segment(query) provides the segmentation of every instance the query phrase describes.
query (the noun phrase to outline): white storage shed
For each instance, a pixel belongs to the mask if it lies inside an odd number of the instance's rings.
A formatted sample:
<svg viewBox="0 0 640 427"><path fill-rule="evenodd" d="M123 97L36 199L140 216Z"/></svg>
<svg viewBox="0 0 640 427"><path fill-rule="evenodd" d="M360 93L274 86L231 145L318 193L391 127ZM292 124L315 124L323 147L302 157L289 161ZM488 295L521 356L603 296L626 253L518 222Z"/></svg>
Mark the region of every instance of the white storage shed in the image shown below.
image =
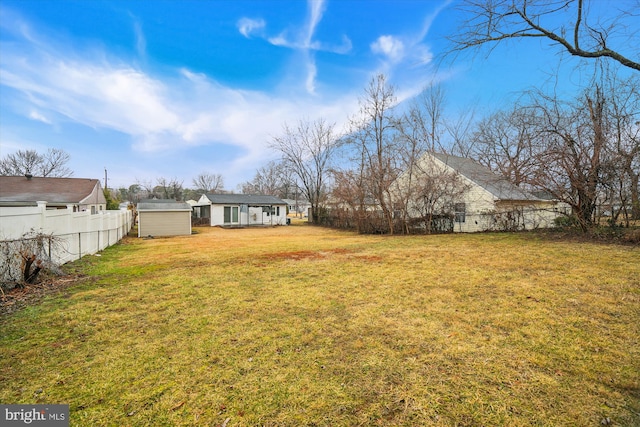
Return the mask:
<svg viewBox="0 0 640 427"><path fill-rule="evenodd" d="M174 200L158 199L140 201L137 206L138 218L138 237L191 235L192 231L191 224L191 216L192 208L187 202L178 202Z"/></svg>

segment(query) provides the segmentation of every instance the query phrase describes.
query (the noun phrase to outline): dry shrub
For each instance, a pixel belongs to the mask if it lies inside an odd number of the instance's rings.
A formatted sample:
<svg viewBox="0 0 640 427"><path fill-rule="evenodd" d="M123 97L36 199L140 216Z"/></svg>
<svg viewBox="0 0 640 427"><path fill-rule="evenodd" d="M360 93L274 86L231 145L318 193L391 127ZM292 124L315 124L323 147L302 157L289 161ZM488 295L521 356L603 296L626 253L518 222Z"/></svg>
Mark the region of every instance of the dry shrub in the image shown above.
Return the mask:
<svg viewBox="0 0 640 427"><path fill-rule="evenodd" d="M626 242L634 244L640 244L640 229L632 229L625 233L623 239Z"/></svg>
<svg viewBox="0 0 640 427"><path fill-rule="evenodd" d="M0 241L0 288L4 290L12 289L14 287L22 287L26 284L31 284L36 283L41 273L48 272L59 272L59 266L52 262L50 255L52 247L59 244L59 240L55 236L32 230L22 235L20 239Z"/></svg>

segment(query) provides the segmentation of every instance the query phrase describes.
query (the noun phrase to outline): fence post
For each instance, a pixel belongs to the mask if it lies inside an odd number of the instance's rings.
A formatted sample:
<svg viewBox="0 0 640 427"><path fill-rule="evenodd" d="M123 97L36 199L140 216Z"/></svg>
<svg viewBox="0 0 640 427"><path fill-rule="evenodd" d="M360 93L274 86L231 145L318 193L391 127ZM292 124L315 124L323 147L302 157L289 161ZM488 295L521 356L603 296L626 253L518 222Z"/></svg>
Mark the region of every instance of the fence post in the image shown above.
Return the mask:
<svg viewBox="0 0 640 427"><path fill-rule="evenodd" d="M44 230L46 222L46 210L47 202L45 201L37 201L37 206L40 210L40 230Z"/></svg>

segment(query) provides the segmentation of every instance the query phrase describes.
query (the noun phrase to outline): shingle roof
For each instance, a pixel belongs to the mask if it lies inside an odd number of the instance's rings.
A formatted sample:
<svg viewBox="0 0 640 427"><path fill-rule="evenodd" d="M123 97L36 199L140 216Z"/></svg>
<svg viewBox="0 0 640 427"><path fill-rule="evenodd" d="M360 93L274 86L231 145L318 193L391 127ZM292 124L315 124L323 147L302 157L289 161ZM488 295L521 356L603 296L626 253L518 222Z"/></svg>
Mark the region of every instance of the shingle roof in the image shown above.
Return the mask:
<svg viewBox="0 0 640 427"><path fill-rule="evenodd" d="M264 195L233 194L232 194L206 194L207 198L214 204L242 204L263 206L274 205L286 205L286 202L274 196Z"/></svg>
<svg viewBox="0 0 640 427"><path fill-rule="evenodd" d="M34 203L40 201L45 201L49 204L75 204L79 203L94 204L105 204L106 201L101 191L96 192L96 200L84 200L93 193L96 186L100 183L98 179L34 177L28 178L24 176L0 176L0 202L7 203L11 202L24 203Z"/></svg>
<svg viewBox="0 0 640 427"><path fill-rule="evenodd" d="M474 182L488 191L499 200L535 200L539 198L524 191L505 179L483 166L470 159L438 153L430 153L437 159L449 166L468 179Z"/></svg>

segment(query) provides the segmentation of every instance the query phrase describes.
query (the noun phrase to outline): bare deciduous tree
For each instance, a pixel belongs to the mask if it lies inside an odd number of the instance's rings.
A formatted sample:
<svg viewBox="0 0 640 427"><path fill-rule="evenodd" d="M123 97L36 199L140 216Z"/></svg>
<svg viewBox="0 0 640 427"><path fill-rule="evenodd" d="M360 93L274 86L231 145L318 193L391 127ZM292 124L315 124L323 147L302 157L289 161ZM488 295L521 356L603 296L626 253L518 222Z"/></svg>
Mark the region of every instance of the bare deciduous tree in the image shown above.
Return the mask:
<svg viewBox="0 0 640 427"><path fill-rule="evenodd" d="M284 198L288 198L288 190L291 185L290 178L286 172L286 169L283 163L279 161L271 161L265 166L258 169L252 181L244 183L241 187L244 194L252 194L271 195Z"/></svg>
<svg viewBox="0 0 640 427"><path fill-rule="evenodd" d="M530 181L532 173L536 166L535 161L535 156L538 146L537 132L535 119L532 115L536 110L518 105L514 105L513 109L506 111L499 111L480 121L472 138L473 142L472 156L480 163L495 171L517 186L526 186Z"/></svg>
<svg viewBox="0 0 640 427"><path fill-rule="evenodd" d="M193 185L195 186L195 190L206 193L214 193L218 192L222 190L224 186L224 180L221 174L215 174L203 172L193 179Z"/></svg>
<svg viewBox="0 0 640 427"><path fill-rule="evenodd" d="M397 159L397 153L395 145L396 121L393 115L393 109L396 103L394 88L388 84L384 75L378 75L370 81L364 96L360 101L360 113L351 120L351 130L349 138L349 142L355 149L359 164L359 185L361 189L360 194L372 196L380 208L387 224L389 233L394 234L393 205L391 187L399 173L399 169L396 163ZM362 199L363 207L366 200Z"/></svg>
<svg viewBox="0 0 640 427"><path fill-rule="evenodd" d="M445 101L445 95L444 91L440 85L429 84L414 100L411 104L408 111L401 120L403 125L401 130L408 129L413 138L419 138L427 151L443 151L442 135L446 129L446 125L443 118Z"/></svg>
<svg viewBox="0 0 640 427"><path fill-rule="evenodd" d="M640 182L640 78L633 76L627 79L620 80L613 77L604 80L604 90L607 95L607 104L606 113L608 117L608 123L611 128L609 135L605 161L603 166L602 175L603 184L605 188L607 202L610 207L611 221L614 225L621 214L626 226L630 225L630 221L640 219L640 196L639 192Z"/></svg>
<svg viewBox="0 0 640 427"><path fill-rule="evenodd" d="M332 224L338 228L354 229L360 233L366 232L369 213L367 206L367 200L372 198L368 197L366 193L366 188L362 183L365 178L359 170L336 170L333 172L334 178L334 183L332 191L333 206L331 206Z"/></svg>
<svg viewBox="0 0 640 427"><path fill-rule="evenodd" d="M140 182L137 184L146 191L148 198L167 199L171 199L179 201L183 200L183 193L184 191L182 181L178 181L177 178L169 179L162 177L156 179L156 183L155 187L150 181Z"/></svg>
<svg viewBox="0 0 640 427"><path fill-rule="evenodd" d="M465 193L469 190L470 186L458 173L441 168L436 167L431 163L417 162L414 173L417 183L409 197L408 207L419 215L412 214L411 216L420 219L426 233L448 231L452 229L456 203L464 199Z"/></svg>
<svg viewBox="0 0 640 427"><path fill-rule="evenodd" d="M602 187L602 171L609 129L606 122L607 118L605 112L606 100L601 86L597 86L594 90L588 91L575 103L563 103L556 98L540 95L536 107L540 118L539 131L540 139L544 145L536 156L535 161L536 168L531 178L531 183L570 205L581 228L585 231L592 227L599 194Z"/></svg>
<svg viewBox="0 0 640 427"><path fill-rule="evenodd" d="M640 28L638 21L638 5L632 6L632 2L616 3L620 8L615 16L607 20L595 15L599 6L610 10L614 7L613 3L584 0L464 0L459 9L469 17L460 24L454 36L449 38L453 44L452 53L485 47L493 48L497 44L508 40L528 38L544 38L574 56L585 58L609 58L631 69L640 71L640 64L637 60L639 45L636 37ZM622 49L628 49L629 53L624 53Z"/></svg>
<svg viewBox="0 0 640 427"><path fill-rule="evenodd" d="M11 176L31 175L39 177L69 177L74 174L66 165L71 158L65 151L58 149L48 149L45 154L41 154L34 150L19 150L15 153L10 154L4 157L0 162L0 175Z"/></svg>
<svg viewBox="0 0 640 427"><path fill-rule="evenodd" d="M300 186L300 190L307 199L311 207L312 220L315 222L319 220L320 208L327 194L327 182L333 154L339 140L335 133L333 124L329 124L322 119L318 119L314 122L303 120L299 121L295 127L285 124L283 134L272 139L271 147L281 153L284 166L296 179Z"/></svg>
<svg viewBox="0 0 640 427"><path fill-rule="evenodd" d="M452 155L461 157L470 158L474 147L471 138L472 129L475 123L475 117L476 113L475 106L469 106L458 113L457 118L448 120L444 123L450 140L447 149L443 151Z"/></svg>
<svg viewBox="0 0 640 427"><path fill-rule="evenodd" d="M396 128L398 132L399 166L403 170L401 184L397 180L394 184L395 204L400 208L404 230L409 233L408 225L409 205L413 193L420 184L419 178L415 176L417 161L428 151L435 151L437 127L439 127L439 120L442 110L441 102L443 98L442 93L439 89L436 93L432 93L433 86L426 90L431 96L423 92L422 96L412 102L407 110L396 122Z"/></svg>

